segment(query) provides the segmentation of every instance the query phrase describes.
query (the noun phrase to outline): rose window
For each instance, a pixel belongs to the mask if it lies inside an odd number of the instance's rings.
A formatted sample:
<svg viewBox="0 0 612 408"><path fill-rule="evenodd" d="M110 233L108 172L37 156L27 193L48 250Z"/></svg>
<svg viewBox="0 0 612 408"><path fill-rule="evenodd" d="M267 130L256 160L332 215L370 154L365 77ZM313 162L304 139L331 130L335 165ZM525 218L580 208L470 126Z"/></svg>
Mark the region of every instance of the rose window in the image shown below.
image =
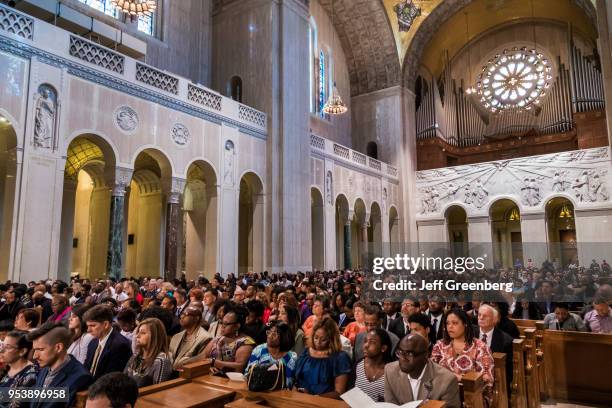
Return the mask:
<svg viewBox="0 0 612 408"><path fill-rule="evenodd" d="M551 84L552 76L552 69L548 60L534 49L520 48L505 49L504 51L488 61L479 77L477 84L477 90L481 103L489 110L494 113L511 110L529 110L541 103L542 100Z"/></svg>

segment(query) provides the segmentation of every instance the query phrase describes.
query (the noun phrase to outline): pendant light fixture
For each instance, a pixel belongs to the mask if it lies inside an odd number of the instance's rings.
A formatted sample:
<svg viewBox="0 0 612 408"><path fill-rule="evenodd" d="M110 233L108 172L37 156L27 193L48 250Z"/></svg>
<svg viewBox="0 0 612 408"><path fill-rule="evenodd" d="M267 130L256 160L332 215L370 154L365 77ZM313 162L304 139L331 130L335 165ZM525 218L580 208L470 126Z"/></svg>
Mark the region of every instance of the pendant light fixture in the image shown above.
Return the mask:
<svg viewBox="0 0 612 408"><path fill-rule="evenodd" d="M119 11L131 16L135 16L150 15L154 12L157 7L156 0L111 0L111 2Z"/></svg>
<svg viewBox="0 0 612 408"><path fill-rule="evenodd" d="M343 102L337 89L335 81L334 82L332 93L322 109L323 113L330 115L337 115L345 113L348 111L348 107ZM333 39L332 44L336 43L335 42L334 11L333 0L332 0L331 5L331 17L332 25Z"/></svg>

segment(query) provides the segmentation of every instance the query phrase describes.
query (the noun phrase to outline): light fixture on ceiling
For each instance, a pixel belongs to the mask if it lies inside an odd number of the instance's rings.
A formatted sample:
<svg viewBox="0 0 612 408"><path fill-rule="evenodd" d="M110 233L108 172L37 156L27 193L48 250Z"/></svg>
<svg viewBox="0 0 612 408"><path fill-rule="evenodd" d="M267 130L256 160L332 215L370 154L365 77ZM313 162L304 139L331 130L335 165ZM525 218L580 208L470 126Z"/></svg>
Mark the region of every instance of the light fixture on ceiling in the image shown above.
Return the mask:
<svg viewBox="0 0 612 408"><path fill-rule="evenodd" d="M519 221L520 219L520 215L517 208L515 207L513 208L512 209L510 213L509 220L510 221Z"/></svg>
<svg viewBox="0 0 612 408"><path fill-rule="evenodd" d="M475 94L476 90L473 85L472 76L471 52L471 48L468 44L468 64L469 82L468 86L464 92L468 95ZM466 30L466 44L470 43L469 42L469 29L468 14L469 13L465 12Z"/></svg>
<svg viewBox="0 0 612 408"><path fill-rule="evenodd" d="M325 114L333 115L337 115L345 113L348 111L348 107L343 102L337 89L335 81L334 82L332 93L325 104L322 110ZM331 17L333 36L333 40L332 44L335 44L334 12L333 1L332 0L331 5Z"/></svg>
<svg viewBox="0 0 612 408"><path fill-rule="evenodd" d="M568 207L567 204L564 204L561 209L560 213L559 214L559 218L564 219L571 219L573 216L571 211Z"/></svg>
<svg viewBox="0 0 612 408"><path fill-rule="evenodd" d="M131 16L135 16L150 15L156 10L157 5L155 0L111 0L111 3L120 11Z"/></svg>

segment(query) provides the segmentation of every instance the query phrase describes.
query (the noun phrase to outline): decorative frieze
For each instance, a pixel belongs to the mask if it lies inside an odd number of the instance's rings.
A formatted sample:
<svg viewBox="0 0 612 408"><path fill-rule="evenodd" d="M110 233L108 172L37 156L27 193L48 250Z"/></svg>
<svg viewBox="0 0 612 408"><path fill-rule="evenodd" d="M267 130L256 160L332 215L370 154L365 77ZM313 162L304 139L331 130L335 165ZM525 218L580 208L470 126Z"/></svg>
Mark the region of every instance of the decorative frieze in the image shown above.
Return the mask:
<svg viewBox="0 0 612 408"><path fill-rule="evenodd" d="M31 18L6 7L0 4L0 29L29 40L33 39L34 20Z"/></svg>
<svg viewBox="0 0 612 408"><path fill-rule="evenodd" d="M188 100L202 105L209 108L219 111L221 110L221 103L222 99L221 95L219 95L196 86L192 84L188 84Z"/></svg>
<svg viewBox="0 0 612 408"><path fill-rule="evenodd" d="M256 110L247 106L241 104L239 107L239 119L249 122L261 127L266 127L267 118L265 113Z"/></svg>
<svg viewBox="0 0 612 408"><path fill-rule="evenodd" d="M124 72L125 58L121 55L101 46L99 46L82 38L74 36L70 36L70 41L69 54L72 56L105 69L121 74Z"/></svg>
<svg viewBox="0 0 612 408"><path fill-rule="evenodd" d="M143 83L173 94L178 94L178 78L161 71L140 63L136 63L136 80Z"/></svg>

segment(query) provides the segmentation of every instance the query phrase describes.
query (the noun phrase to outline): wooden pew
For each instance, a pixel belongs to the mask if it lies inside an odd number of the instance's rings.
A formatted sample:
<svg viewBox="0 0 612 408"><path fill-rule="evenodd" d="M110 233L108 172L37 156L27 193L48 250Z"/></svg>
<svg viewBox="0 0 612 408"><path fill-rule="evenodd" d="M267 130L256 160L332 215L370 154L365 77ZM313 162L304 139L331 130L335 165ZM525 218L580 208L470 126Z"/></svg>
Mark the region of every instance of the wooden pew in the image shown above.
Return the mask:
<svg viewBox="0 0 612 408"><path fill-rule="evenodd" d="M149 386L139 388L139 397L151 394L162 391L185 384L189 383L189 380L182 378L167 381ZM82 391L77 393L75 408L84 408L86 404L87 396L87 391Z"/></svg>
<svg viewBox="0 0 612 408"><path fill-rule="evenodd" d="M211 359L207 359L201 361L184 365L182 369L179 373L179 377L189 380L206 375L210 374L211 363Z"/></svg>
<svg viewBox="0 0 612 408"><path fill-rule="evenodd" d="M527 404L528 408L540 408L540 402L539 377L536 344L536 328L527 328L524 332L526 337L524 346L525 368L525 378L527 393Z"/></svg>
<svg viewBox="0 0 612 408"><path fill-rule="evenodd" d="M239 399L225 405L225 408L255 408L270 407L270 405L267 405L267 402L263 400L255 400ZM444 408L446 404L442 401L433 400L429 400L420 405L420 408ZM316 399L315 402L319 402ZM316 408L320 408L318 405Z"/></svg>
<svg viewBox="0 0 612 408"><path fill-rule="evenodd" d="M462 378L460 385L463 407L466 408L484 408L485 404L483 396L484 383L482 377L482 373L468 372Z"/></svg>
<svg viewBox="0 0 612 408"><path fill-rule="evenodd" d="M524 374L524 339L515 339L513 342L513 376L511 388L511 404L512 408L527 408L525 379Z"/></svg>
<svg viewBox="0 0 612 408"><path fill-rule="evenodd" d="M535 333L536 350L538 377L539 380L540 400L545 402L548 398L546 378L544 364L543 341L543 337L545 329L544 322L542 321L537 321L536 324L536 335Z"/></svg>
<svg viewBox="0 0 612 408"><path fill-rule="evenodd" d="M506 354L502 353L493 353L494 365L494 379L493 402L493 407L498 408L508 408L508 393L506 373Z"/></svg>
<svg viewBox="0 0 612 408"><path fill-rule="evenodd" d="M610 372L612 368L612 336L603 334L549 330L544 330L543 340L545 376L547 380L547 391L550 397L556 400L598 405L609 406L612 399L612 388L610 384Z"/></svg>
<svg viewBox="0 0 612 408"><path fill-rule="evenodd" d="M234 400L236 394L231 391L214 388L191 382L186 383L157 392L144 395L139 397L135 407L140 408L166 407L171 408L197 408L201 407L212 408L222 408L228 403Z"/></svg>

